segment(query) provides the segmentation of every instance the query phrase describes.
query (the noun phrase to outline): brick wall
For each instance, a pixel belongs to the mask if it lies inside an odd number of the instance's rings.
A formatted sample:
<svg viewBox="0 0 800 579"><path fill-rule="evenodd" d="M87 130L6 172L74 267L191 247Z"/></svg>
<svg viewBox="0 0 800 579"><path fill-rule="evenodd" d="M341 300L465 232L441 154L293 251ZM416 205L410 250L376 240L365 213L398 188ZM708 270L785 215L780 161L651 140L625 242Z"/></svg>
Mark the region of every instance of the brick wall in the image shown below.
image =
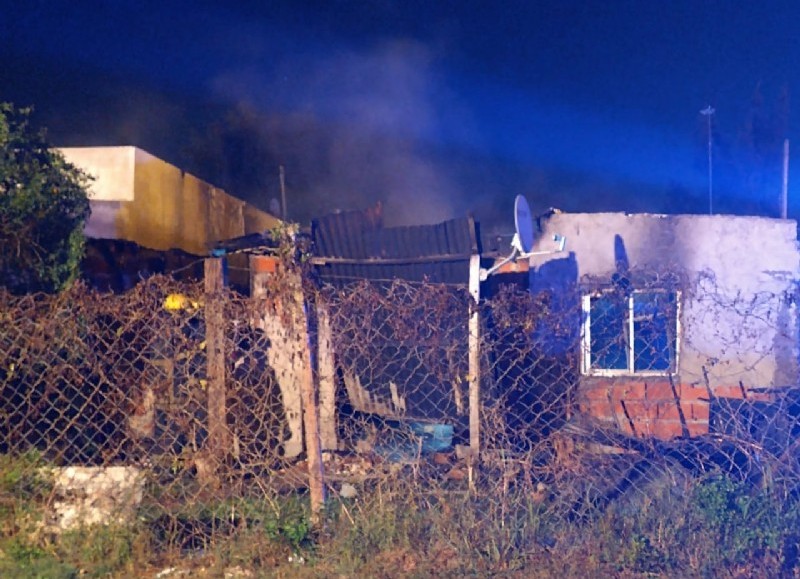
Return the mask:
<svg viewBox="0 0 800 579"><path fill-rule="evenodd" d="M640 437L653 437L666 440L682 436L697 436L709 433L710 405L712 397L754 400L765 402L771 400L768 393L748 391L743 385L720 385L711 390L704 385L674 383L665 378L641 379L601 379L597 378L582 384L578 397L579 410L597 419L614 424L622 433Z"/></svg>

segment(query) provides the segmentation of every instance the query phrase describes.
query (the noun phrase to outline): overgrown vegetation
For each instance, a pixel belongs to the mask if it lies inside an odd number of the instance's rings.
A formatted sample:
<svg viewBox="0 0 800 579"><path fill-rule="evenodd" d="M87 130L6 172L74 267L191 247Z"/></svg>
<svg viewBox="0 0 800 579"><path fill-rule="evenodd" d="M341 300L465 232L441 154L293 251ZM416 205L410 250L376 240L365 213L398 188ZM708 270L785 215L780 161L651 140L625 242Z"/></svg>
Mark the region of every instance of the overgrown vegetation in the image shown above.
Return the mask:
<svg viewBox="0 0 800 579"><path fill-rule="evenodd" d="M565 396L550 396L551 389L566 393L575 375L544 358L552 373L525 380L535 344L508 352L520 393L532 394L515 420L498 395L482 407L483 447L480 464L455 451L423 452L424 438L396 419L380 424L355 410L343 411L338 425L354 453L326 453L324 465L329 497L319 525L312 525L307 494L308 464L283 452L285 407L263 355L271 343L235 321L249 319L252 303L228 297L229 405L231 444L225 456L215 456L207 442L207 397L201 339L188 322L195 313L165 313L159 306L177 287L166 279L150 278L125 295L102 297L77 287L56 297L30 296L8 299L13 305L0 318L0 369L5 403L0 418L0 577L151 576L165 569L195 576L223 576L235 567L265 576L311 577L484 576L552 577L604 576L641 577L790 576L800 572L798 557L797 447L793 444L797 423L794 402L784 404L784 414L759 414L775 426L763 437L752 428L667 441L622 436L618 430L586 421L563 421ZM143 475L143 497L129 525L97 526L58 533L49 528L54 496L63 492L51 479L52 466L126 467ZM449 328L451 292L403 293L396 284L390 288L414 318L385 320L403 348L428 340L420 358L432 378L463 375L468 371L429 327ZM379 294L363 292L351 312L375 315L369 300L385 299ZM495 312L497 326L511 325L518 300ZM182 284L180 294L200 300L200 288ZM452 343L463 344L463 325L451 335ZM395 353L400 349L392 339L381 338ZM423 303L441 315L425 315ZM359 343L382 345L368 336ZM387 365L373 355L377 369ZM753 404L744 410L764 412Z"/></svg>
<svg viewBox="0 0 800 579"><path fill-rule="evenodd" d="M46 532L44 522L52 486L44 464L35 453L16 458L0 457L0 574L5 577L128 576L175 566L209 577L234 567L260 574L305 577L328 576L473 576L502 575L533 577L599 575L641 577L705 576L793 576L800 568L798 557L800 511L796 498L779 496L773 489L721 475L661 487L597 510L578 520L568 518L518 487L502 495L482 496L480 492L457 492L434 486L424 493L410 491L410 473L401 471L393 481L360 485L358 497L331 499L320 526L312 529L306 498L294 494L257 499L213 499L168 513L143 506L136 521L127 527L113 525L71 530L58 535Z"/></svg>
<svg viewBox="0 0 800 579"><path fill-rule="evenodd" d="M39 291L59 292L77 278L84 249L83 227L91 212L87 193L88 177L64 159L46 140L44 132L33 129L30 123L31 109L18 109L7 103L0 103L0 284L16 294Z"/></svg>

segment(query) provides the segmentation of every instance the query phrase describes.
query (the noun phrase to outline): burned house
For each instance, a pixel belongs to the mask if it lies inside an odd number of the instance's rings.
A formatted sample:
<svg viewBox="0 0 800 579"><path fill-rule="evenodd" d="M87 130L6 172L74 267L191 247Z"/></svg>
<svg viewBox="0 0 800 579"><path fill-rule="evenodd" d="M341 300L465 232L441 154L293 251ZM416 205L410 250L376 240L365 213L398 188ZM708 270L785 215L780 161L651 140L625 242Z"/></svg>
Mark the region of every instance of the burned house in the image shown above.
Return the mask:
<svg viewBox="0 0 800 579"><path fill-rule="evenodd" d="M508 266L528 271L524 286L544 301L519 305L532 311L512 311L514 306L495 299L498 278L520 280L506 273L475 283L475 257L482 272L498 259L482 251L479 229L466 220L415 228L382 229L363 217L355 223L351 214L316 222L316 265L322 279L340 285L360 279L377 282L395 279L430 281L474 291L490 305L481 309L478 362L469 360L469 307L454 310L459 321L449 336L450 352L433 343L432 362L405 354L393 326L377 312L388 304L365 304L362 316L370 315L372 349L364 348L364 335L338 339L337 363L350 405L385 416L458 423L468 412L469 380L479 376L481 403L502 406L507 439L539 436L560 427L571 415L587 416L627 435L668 440L725 431L741 420L739 403L767 405L755 414L770 416L768 405L795 395L798 375L797 283L800 278L800 260L795 221L725 215L569 214L554 212L537 220L535 254ZM550 252L554 235L567 237L566 251ZM462 244L451 232L464 230ZM525 331L506 331L510 325ZM541 303L542 315L533 310ZM415 304L409 303L412 320Z"/></svg>
<svg viewBox="0 0 800 579"><path fill-rule="evenodd" d="M540 240L556 232L568 237L568 251L561 255L530 258L530 285L533 292L574 292L580 300L580 315L575 317L575 344L579 344L580 376L577 397L579 410L630 435L663 439L700 435L723 429L725 402L739 400L751 404L767 404L794 391L798 383L797 285L800 275L796 222L789 220L723 215L663 215L614 213L584 214L555 213L538 220Z"/></svg>
<svg viewBox="0 0 800 579"><path fill-rule="evenodd" d="M571 376L567 361L540 358L536 343L522 334L526 322L507 324L499 308L486 307L482 299L496 295L504 284L515 286L520 294L527 286L527 262L509 263L493 268L500 255L495 240L482 239L479 225L471 218L452 219L439 224L383 228L378 211L337 213L314 221L312 228L314 273L325 291L324 310L320 338L330 343L333 372L330 398L336 398L340 418L355 412L419 429L453 428L456 438L477 448L480 444L481 412L490 407L517 441L543 434L566 419L568 382L546 383L557 370Z"/></svg>

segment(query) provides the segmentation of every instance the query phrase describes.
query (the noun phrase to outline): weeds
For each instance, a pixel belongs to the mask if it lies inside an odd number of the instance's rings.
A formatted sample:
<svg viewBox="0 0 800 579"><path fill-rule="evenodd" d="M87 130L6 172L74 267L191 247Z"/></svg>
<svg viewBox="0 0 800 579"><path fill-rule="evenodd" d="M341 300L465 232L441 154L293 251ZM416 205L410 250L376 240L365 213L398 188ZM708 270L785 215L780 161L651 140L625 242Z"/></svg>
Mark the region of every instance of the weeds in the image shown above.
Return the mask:
<svg viewBox="0 0 800 579"><path fill-rule="evenodd" d="M794 499L783 499L766 486L759 488L731 477L719 476L675 482L666 475L635 495L621 497L609 504L595 503L578 519L569 519L553 497L530 496L524 486L511 486L495 496L455 489L430 481L422 493L419 480L408 480L409 472L373 487L360 487L357 498L330 500L319 527L312 527L307 497L295 494L244 498L212 498L167 510L141 506L137 520L129 526L113 525L74 529L54 535L42 531L52 485L40 457L33 454L14 459L0 456L0 577L26 577L129 576L163 561L188 560L192 553L202 553L203 566L218 573L233 565L269 574L311 576L459 576L520 573L531 577L597 575L649 576L790 575L798 568L798 533L800 506Z"/></svg>
<svg viewBox="0 0 800 579"><path fill-rule="evenodd" d="M790 502L782 503L767 488L755 488L751 485L727 477L717 477L699 484L693 493L692 502L695 528L699 534L712 538L714 544L709 546L709 558L717 565L723 567L737 566L753 561L780 561L785 538L790 535L796 521L794 515L797 505ZM791 561L783 560L791 566Z"/></svg>

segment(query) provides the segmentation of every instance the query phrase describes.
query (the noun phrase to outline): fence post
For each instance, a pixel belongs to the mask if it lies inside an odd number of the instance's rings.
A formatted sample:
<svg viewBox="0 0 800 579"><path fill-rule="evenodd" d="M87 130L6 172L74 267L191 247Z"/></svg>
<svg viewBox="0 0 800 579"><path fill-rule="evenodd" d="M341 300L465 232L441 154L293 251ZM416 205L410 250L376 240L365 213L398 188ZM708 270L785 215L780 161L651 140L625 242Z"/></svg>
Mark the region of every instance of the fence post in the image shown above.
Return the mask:
<svg viewBox="0 0 800 579"><path fill-rule="evenodd" d="M208 422L208 448L216 466L230 447L228 440L228 431L226 419L226 383L224 317L223 291L225 287L225 258L206 258L204 264L205 314L205 331L207 362Z"/></svg>
<svg viewBox="0 0 800 579"><path fill-rule="evenodd" d="M302 289L303 280L302 274L298 274L300 287L297 292L298 305L302 312L302 321L300 331L304 333L303 338L304 348L300 358L302 366L301 373L301 389L309 482L309 487L312 524L318 524L319 516L325 501L324 466L322 461L319 419L320 413L318 392L316 388L314 372L315 362L315 351L311 323L311 309Z"/></svg>
<svg viewBox="0 0 800 579"><path fill-rule="evenodd" d="M299 274L283 266L279 257L258 255L250 257L251 275L251 294L254 299L262 298L261 310L254 321L257 327L264 332L270 344L266 351L268 363L274 372L281 395L285 419L289 437L282 442L284 457L295 458L303 452L304 445L301 377L303 362L300 357L305 349L304 332L299 327L305 323L302 310L302 298L298 296Z"/></svg>
<svg viewBox="0 0 800 579"><path fill-rule="evenodd" d="M473 460L478 458L480 451L480 322L479 311L480 289L480 255L472 255L470 260L469 291L472 298L470 309L468 345L469 381L469 421L470 443L470 455Z"/></svg>
<svg viewBox="0 0 800 579"><path fill-rule="evenodd" d="M303 290L303 273L292 269L281 269L280 273L285 283L281 285L280 296L265 292L264 281L279 270L277 259L259 256L251 258L251 292L254 297L267 297L275 301L280 315L271 310L261 314L261 326L271 341L269 363L274 368L283 399L284 408L292 435L292 449L283 446L287 456L294 457L301 453L304 441L307 457L312 523L316 524L325 500L324 473L321 453L320 430L320 404L315 381L315 348L311 316L312 312Z"/></svg>
<svg viewBox="0 0 800 579"><path fill-rule="evenodd" d="M320 432L323 450L336 450L338 446L337 433L335 389L335 368L330 317L327 305L320 300L317 300L316 312L317 316L317 352L319 392L320 424Z"/></svg>

